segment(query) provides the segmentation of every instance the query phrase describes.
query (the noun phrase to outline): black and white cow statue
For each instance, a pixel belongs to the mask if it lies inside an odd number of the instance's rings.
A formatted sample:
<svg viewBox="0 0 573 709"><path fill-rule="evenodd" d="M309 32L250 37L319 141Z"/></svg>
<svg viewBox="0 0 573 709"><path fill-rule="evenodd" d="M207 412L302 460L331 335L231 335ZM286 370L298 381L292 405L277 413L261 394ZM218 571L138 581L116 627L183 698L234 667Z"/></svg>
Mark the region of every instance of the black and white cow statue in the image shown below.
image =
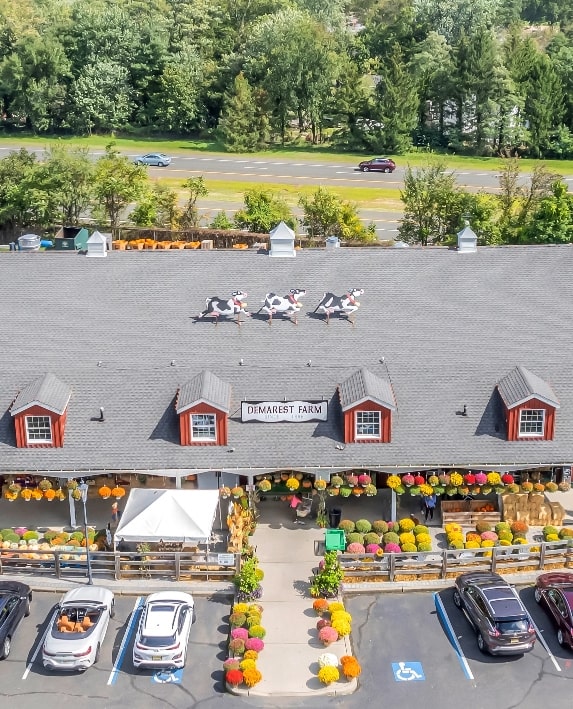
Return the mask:
<svg viewBox="0 0 573 709"><path fill-rule="evenodd" d="M247 303L245 301L247 293L240 290L232 291L231 298L225 299L216 296L207 298L205 302L207 307L197 316L197 319L208 318L214 318L216 325L220 317L228 318L237 315L237 324L240 324L240 317L241 313L245 313L248 318L249 314L246 310Z"/></svg>
<svg viewBox="0 0 573 709"><path fill-rule="evenodd" d="M329 292L325 293L321 301L315 310L315 312L325 313L327 325L329 322L330 314L338 313L348 318L353 323L352 316L360 306L357 298L365 293L363 289L355 288L351 288L343 295L339 296Z"/></svg>
<svg viewBox="0 0 573 709"><path fill-rule="evenodd" d="M305 289L294 288L290 290L288 295L280 296L272 292L266 294L263 306L260 308L259 312L266 312L269 316L269 325L271 324L273 315L278 314L290 318L294 324L298 324L297 316L298 312L302 305L298 300L307 294Z"/></svg>

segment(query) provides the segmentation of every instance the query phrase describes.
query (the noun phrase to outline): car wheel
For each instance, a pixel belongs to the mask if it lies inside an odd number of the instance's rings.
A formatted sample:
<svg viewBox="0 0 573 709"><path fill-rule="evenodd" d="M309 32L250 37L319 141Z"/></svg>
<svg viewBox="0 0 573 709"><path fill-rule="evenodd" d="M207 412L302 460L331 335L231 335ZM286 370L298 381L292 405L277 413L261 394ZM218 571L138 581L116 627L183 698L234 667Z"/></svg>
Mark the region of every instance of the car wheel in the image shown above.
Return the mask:
<svg viewBox="0 0 573 709"><path fill-rule="evenodd" d="M456 607L460 609L461 609L462 605L461 597L458 590L456 588L453 593L453 601Z"/></svg>
<svg viewBox="0 0 573 709"><path fill-rule="evenodd" d="M540 590L536 587L534 592L534 596L537 603L540 603L542 599L542 595Z"/></svg>
<svg viewBox="0 0 573 709"><path fill-rule="evenodd" d="M369 168L367 167L363 167L362 170L364 172L369 172Z"/></svg>
<svg viewBox="0 0 573 709"><path fill-rule="evenodd" d="M562 630L560 628L557 633L557 639L558 643L562 646L564 646L565 642L565 641Z"/></svg>
<svg viewBox="0 0 573 709"><path fill-rule="evenodd" d="M159 165L157 166L162 167L166 167L167 165L167 163L163 162L157 164Z"/></svg>
<svg viewBox="0 0 573 709"><path fill-rule="evenodd" d="M115 616L115 602L113 601L111 602L110 611L110 618L114 618Z"/></svg>
<svg viewBox="0 0 573 709"><path fill-rule="evenodd" d="M7 658L10 652L11 648L11 640L9 636L7 636L4 640L2 644L2 649L0 653L0 659L3 660Z"/></svg>
<svg viewBox="0 0 573 709"><path fill-rule="evenodd" d="M25 611L24 612L24 616L27 617L30 615L30 601L29 597L26 601Z"/></svg>
<svg viewBox="0 0 573 709"><path fill-rule="evenodd" d="M96 650L96 651L93 664L97 664L100 658L100 655L101 645L98 643Z"/></svg>
<svg viewBox="0 0 573 709"><path fill-rule="evenodd" d="M487 653L487 647L484 640L482 635L479 632L477 636L477 641L478 649L483 653Z"/></svg>
<svg viewBox="0 0 573 709"><path fill-rule="evenodd" d="M386 173L387 173L391 172L390 168L384 168L383 172Z"/></svg>

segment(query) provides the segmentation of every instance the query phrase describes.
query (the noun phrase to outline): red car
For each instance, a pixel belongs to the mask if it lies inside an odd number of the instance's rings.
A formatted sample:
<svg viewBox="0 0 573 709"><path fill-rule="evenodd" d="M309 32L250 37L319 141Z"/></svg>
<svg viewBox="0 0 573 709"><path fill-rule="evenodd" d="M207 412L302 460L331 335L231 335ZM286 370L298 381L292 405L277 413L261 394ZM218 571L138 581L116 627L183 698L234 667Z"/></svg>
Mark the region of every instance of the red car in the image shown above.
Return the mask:
<svg viewBox="0 0 573 709"><path fill-rule="evenodd" d="M396 168L396 164L392 159L385 157L377 157L370 160L360 162L358 168L361 172L378 171L386 173L392 173Z"/></svg>
<svg viewBox="0 0 573 709"><path fill-rule="evenodd" d="M542 605L557 627L557 639L560 645L567 646L573 650L573 573L559 572L555 572L540 575L536 580L535 595L536 601Z"/></svg>

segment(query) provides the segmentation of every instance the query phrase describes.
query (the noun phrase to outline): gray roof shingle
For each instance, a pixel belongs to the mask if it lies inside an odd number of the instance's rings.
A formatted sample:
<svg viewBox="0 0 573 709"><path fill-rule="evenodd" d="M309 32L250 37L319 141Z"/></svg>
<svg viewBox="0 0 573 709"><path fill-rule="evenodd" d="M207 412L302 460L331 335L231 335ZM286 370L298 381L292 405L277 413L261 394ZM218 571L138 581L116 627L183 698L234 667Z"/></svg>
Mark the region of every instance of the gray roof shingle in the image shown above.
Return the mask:
<svg viewBox="0 0 573 709"><path fill-rule="evenodd" d="M33 405L37 405L61 415L65 410L71 396L72 391L72 387L62 382L53 373L48 373L43 376L36 379L22 389L17 396L11 408L11 415L13 416L27 409Z"/></svg>
<svg viewBox="0 0 573 709"><path fill-rule="evenodd" d="M558 409L560 408L557 398L550 385L545 381L522 366L518 366L498 382L498 390L508 409L512 408L534 397Z"/></svg>
<svg viewBox="0 0 573 709"><path fill-rule="evenodd" d="M178 470L265 471L281 468L323 470L366 467L385 470L461 465L497 469L572 463L573 459L573 370L570 359L573 324L570 289L573 246L484 247L463 256L443 248L300 250L296 259L272 259L253 250L112 251L106 259L90 259L65 252L0 254L0 299L3 311L0 333L0 471ZM48 371L74 387L68 406L64 448L17 448L9 406L33 373ZM561 401L553 441L505 441L503 409L495 384L518 363L550 383ZM337 387L363 367L391 383L399 408L393 415L391 443L335 445L342 441L341 410ZM206 369L232 387L228 432L229 447L180 445L174 393ZM240 422L241 399L282 401L328 399L329 421L292 423ZM228 297L236 288L248 291L251 316L239 326L232 322L193 321L208 296ZM276 316L269 327L265 316L255 314L268 291L284 293L295 287L308 290L296 325ZM342 294L351 286L365 289L353 324L333 315L328 326L314 310L326 290ZM46 308L38 318L37 304L57 288L59 306ZM544 298L523 299L523 282L533 280ZM105 407L105 422L97 422L100 407ZM458 416L465 403L468 416Z"/></svg>
<svg viewBox="0 0 573 709"><path fill-rule="evenodd" d="M340 384L339 389L341 405L343 411L367 400L373 401L393 411L396 411L396 403L390 382L375 375L363 367Z"/></svg>
<svg viewBox="0 0 573 709"><path fill-rule="evenodd" d="M199 403L205 403L227 413L229 412L231 396L231 386L217 377L206 369L181 387L178 393L176 410L178 415L187 409Z"/></svg>

